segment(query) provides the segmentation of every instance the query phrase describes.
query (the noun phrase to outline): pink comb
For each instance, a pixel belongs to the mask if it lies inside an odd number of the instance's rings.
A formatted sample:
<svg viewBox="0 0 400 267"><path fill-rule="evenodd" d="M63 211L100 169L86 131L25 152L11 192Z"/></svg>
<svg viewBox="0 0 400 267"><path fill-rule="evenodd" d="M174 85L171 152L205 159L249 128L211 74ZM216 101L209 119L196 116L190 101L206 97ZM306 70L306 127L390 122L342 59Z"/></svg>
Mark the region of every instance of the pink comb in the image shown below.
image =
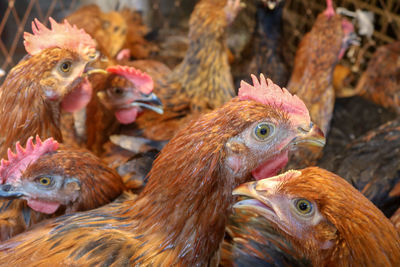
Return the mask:
<svg viewBox="0 0 400 267"><path fill-rule="evenodd" d="M71 26L65 19L63 24L58 24L55 20L50 17L49 20L51 25L51 29L46 28L45 26L36 19L32 22L32 34L24 32L24 45L26 50L31 56L41 52L44 49L57 47L75 51L82 55L86 55L95 52L96 42L82 29L78 29L75 25Z"/></svg>
<svg viewBox="0 0 400 267"><path fill-rule="evenodd" d="M144 94L149 94L153 91L154 85L153 79L146 73L132 67L118 65L116 66L112 66L107 68L106 71L119 75L124 77L130 81Z"/></svg>
<svg viewBox="0 0 400 267"><path fill-rule="evenodd" d="M331 17L335 15L335 12L333 8L332 0L326 0L326 3L327 7L325 11L324 10L324 14L328 17Z"/></svg>
<svg viewBox="0 0 400 267"><path fill-rule="evenodd" d="M47 153L55 151L58 149L59 143L52 138L48 138L43 143L38 135L36 137L36 146L33 142L33 137L29 138L26 144L25 150L18 141L16 144L16 154L12 152L10 148L8 148L8 160L1 159L0 170L0 182L3 183L8 180L10 180L13 182L20 178L21 173L26 169L29 164L37 160L41 156Z"/></svg>
<svg viewBox="0 0 400 267"><path fill-rule="evenodd" d="M259 102L263 104L275 105L276 107L284 109L286 112L300 116L310 121L309 113L307 108L303 101L298 97L296 95L292 95L287 89L281 88L275 84L269 79L266 80L263 74L260 75L260 82L257 78L253 73L252 76L253 86L241 80L241 86L238 95L240 100L251 100Z"/></svg>

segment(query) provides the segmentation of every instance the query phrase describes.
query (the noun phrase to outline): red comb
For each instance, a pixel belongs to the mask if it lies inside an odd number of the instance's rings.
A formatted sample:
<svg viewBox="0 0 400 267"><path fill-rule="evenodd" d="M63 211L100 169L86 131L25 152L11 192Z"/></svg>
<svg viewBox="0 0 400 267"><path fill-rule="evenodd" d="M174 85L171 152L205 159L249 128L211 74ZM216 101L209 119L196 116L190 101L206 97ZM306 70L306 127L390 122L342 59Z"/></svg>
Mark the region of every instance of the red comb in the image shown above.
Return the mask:
<svg viewBox="0 0 400 267"><path fill-rule="evenodd" d="M8 180L14 181L18 179L23 171L26 169L29 164L35 161L44 154L58 150L59 143L52 138L48 138L43 143L38 135L36 137L36 146L33 142L33 137L29 138L26 144L25 150L18 141L16 144L16 154L12 152L10 148L8 148L8 160L1 159L0 170L0 182L3 183Z"/></svg>
<svg viewBox="0 0 400 267"><path fill-rule="evenodd" d="M116 66L112 66L107 68L106 70L111 73L113 73L124 77L130 81L144 94L149 94L153 91L154 85L153 79L146 73L132 67L117 65Z"/></svg>
<svg viewBox="0 0 400 267"><path fill-rule="evenodd" d="M326 3L327 7L325 11L324 10L324 14L328 17L331 17L335 15L335 12L333 8L332 0L326 0Z"/></svg>
<svg viewBox="0 0 400 267"><path fill-rule="evenodd" d="M302 100L298 97L296 95L292 95L287 89L281 88L275 84L269 79L266 80L263 74L260 75L260 81L258 81L257 77L252 74L253 86L241 80L241 86L238 95L240 100L251 100L259 102L263 104L273 105L284 110L289 113L298 115L305 116L305 119L310 119L308 110L306 106Z"/></svg>
<svg viewBox="0 0 400 267"><path fill-rule="evenodd" d="M51 25L51 29L46 28L45 26L36 19L32 22L32 34L24 32L24 45L26 50L31 56L41 52L43 49L58 47L75 51L82 55L86 55L89 53L94 53L96 42L82 29L78 29L75 25L71 26L65 19L63 24L58 24L55 20L50 17L49 20Z"/></svg>

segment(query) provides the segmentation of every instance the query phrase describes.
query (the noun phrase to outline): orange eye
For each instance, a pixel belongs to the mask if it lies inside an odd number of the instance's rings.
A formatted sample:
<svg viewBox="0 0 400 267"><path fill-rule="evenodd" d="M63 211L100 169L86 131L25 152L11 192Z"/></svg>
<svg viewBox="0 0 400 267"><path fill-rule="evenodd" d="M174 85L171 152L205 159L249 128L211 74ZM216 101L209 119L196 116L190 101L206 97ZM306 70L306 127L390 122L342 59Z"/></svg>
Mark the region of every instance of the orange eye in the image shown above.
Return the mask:
<svg viewBox="0 0 400 267"><path fill-rule="evenodd" d="M39 179L39 183L44 186L48 186L51 185L52 181L53 180L49 177L40 177Z"/></svg>

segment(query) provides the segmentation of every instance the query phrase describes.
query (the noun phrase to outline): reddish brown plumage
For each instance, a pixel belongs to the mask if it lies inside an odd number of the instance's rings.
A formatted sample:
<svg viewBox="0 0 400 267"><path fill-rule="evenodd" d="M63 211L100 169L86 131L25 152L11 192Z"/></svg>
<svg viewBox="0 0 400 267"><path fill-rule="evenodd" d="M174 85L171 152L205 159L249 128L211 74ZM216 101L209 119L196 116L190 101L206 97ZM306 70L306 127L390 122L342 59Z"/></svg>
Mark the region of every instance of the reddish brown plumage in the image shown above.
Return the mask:
<svg viewBox="0 0 400 267"><path fill-rule="evenodd" d="M307 128L310 124L308 113L301 119L285 110L278 104L265 104L254 101L235 98L220 108L204 115L181 130L164 148L156 160L149 175L149 181L144 190L135 200L128 199L121 203L111 204L93 211L61 217L2 244L0 256L0 263L16 264L46 264L50 262L57 265L74 264L82 265L97 264L166 265L170 266L174 264L188 266L205 265L213 261L223 237L226 219L232 202L231 192L234 187L251 178L251 172L273 159L277 154L290 149L296 140L314 135L306 135L298 128ZM254 129L266 121L275 125L274 131L269 132L268 139L261 141L253 135ZM272 87L270 82L268 87L258 93L265 94ZM283 94L283 90L276 90L273 94Z"/></svg>
<svg viewBox="0 0 400 267"><path fill-rule="evenodd" d="M30 136L40 135L44 139L52 137L59 141L63 141L59 126L61 106L71 111L77 110L86 104L91 94L91 88L86 79L81 76L92 55L94 42L86 33L66 24L58 24L52 22L52 32L40 24L33 25L34 35L25 34L26 45L31 54L22 59L9 73L0 89L0 158L5 158L7 149L14 146L17 141L25 144ZM1 200L1 215L12 220L3 219L3 222L19 229L10 231L12 235L21 229L13 222L15 215L19 213L25 204L20 200L5 201ZM42 219L41 215L31 214L32 218L38 217ZM51 40L53 34L57 36L52 44ZM2 237L7 238L8 233L4 235L2 230ZM71 103L70 95L75 100Z"/></svg>
<svg viewBox="0 0 400 267"><path fill-rule="evenodd" d="M234 193L253 198L252 202L244 201L239 202L235 207L249 210L267 218L269 222L273 224L275 229L289 241L294 248L312 262L314 266L398 266L400 262L400 238L392 223L385 217L383 213L358 191L342 178L328 171L315 167L311 167L303 170L289 172L276 177L246 184L239 187ZM307 200L312 206L309 214L302 215L295 210L297 200Z"/></svg>
<svg viewBox="0 0 400 267"><path fill-rule="evenodd" d="M26 200L4 200L2 204L2 210L7 206L8 208L0 213L0 218L1 240L5 240L19 233L24 231L31 226L45 219L68 213L93 209L109 203L122 193L125 187L120 176L98 158L88 151L81 149L72 149L61 145L57 151L44 154L38 159L32 163L22 172L21 176L17 182L8 182L0 187L0 192L10 193L17 192L23 194L20 198ZM42 203L44 207L48 202L53 203L59 203L59 208L53 214L47 214L41 213L30 208L29 199ZM39 177L61 177L59 178L52 178L54 184L62 183L62 188L56 189L50 188L42 191L39 184ZM54 190L57 195L47 195ZM7 191L3 191L3 186L8 186Z"/></svg>

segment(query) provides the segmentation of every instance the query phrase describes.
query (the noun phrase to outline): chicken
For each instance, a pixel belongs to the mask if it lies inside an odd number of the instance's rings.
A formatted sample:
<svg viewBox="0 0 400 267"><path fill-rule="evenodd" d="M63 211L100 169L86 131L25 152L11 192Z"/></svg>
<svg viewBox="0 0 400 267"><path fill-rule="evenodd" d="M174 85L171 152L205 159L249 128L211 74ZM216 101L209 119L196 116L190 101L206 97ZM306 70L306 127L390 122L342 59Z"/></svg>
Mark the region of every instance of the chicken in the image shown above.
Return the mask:
<svg viewBox="0 0 400 267"><path fill-rule="evenodd" d="M378 128L368 132L351 143L342 151L333 157L327 158L323 158L318 165L336 173L341 176L360 191L389 217L394 213L397 208L400 197L390 197L389 193L393 188L400 181L398 161L400 154L399 144L400 140L400 120L396 119L383 125Z"/></svg>
<svg viewBox="0 0 400 267"><path fill-rule="evenodd" d="M373 55L368 64L367 70L362 75L357 85L356 90L358 92L365 98L377 104L394 111L400 114L400 97L399 93L400 89L400 41L398 41L393 43L379 47Z"/></svg>
<svg viewBox="0 0 400 267"><path fill-rule="evenodd" d="M262 73L281 86L285 86L289 79L289 74L288 67L284 59L283 54L284 47L282 33L282 17L285 1L278 0L280 1L260 1L257 5L257 14L256 12L257 21L255 35L247 50L248 52L243 56L244 60L233 70L236 72L235 79L241 80L246 76L248 77L247 73ZM270 9L271 3L275 3L275 5Z"/></svg>
<svg viewBox="0 0 400 267"><path fill-rule="evenodd" d="M335 13L332 6L331 0L327 0L327 9L318 16L311 31L304 36L296 53L294 68L288 86L290 92L297 94L306 104L310 111L311 116L314 120L321 128L326 135L328 132L334 104L334 90L332 86L332 76L334 68L338 60L343 56L354 29L352 24Z"/></svg>
<svg viewBox="0 0 400 267"><path fill-rule="evenodd" d="M88 105L85 114L84 118L76 118L75 123L79 122L84 125L82 131L84 136L82 138L87 148L99 155L103 154L103 145L108 141L111 134L118 131L120 123L127 124L132 123L147 110L151 110L152 113L159 114L163 114L163 108L160 99L152 92L154 86L153 79L145 73L132 67L116 65L117 66L111 66L106 69L108 74L100 78L96 78L90 79L97 94Z"/></svg>
<svg viewBox="0 0 400 267"><path fill-rule="evenodd" d="M233 194L250 198L234 204L234 210L247 210L262 216L272 224L276 231L286 238L299 253L309 258L313 266L400 266L400 237L393 225L380 210L342 178L328 171L315 167L311 167L298 171L290 171L274 177L244 184L234 190Z"/></svg>
<svg viewBox="0 0 400 267"><path fill-rule="evenodd" d="M112 201L126 189L120 176L98 158L86 150L75 150L61 146L51 138L42 142L37 135L35 145L30 137L25 150L18 142L16 146L16 154L9 152L8 160L2 159L0 169L0 178L2 182L0 186L0 197L10 199L23 199L27 201L4 201L5 205L12 205L16 208L0 211L0 226L1 240L5 240L25 230L29 227L47 218L69 213L97 208Z"/></svg>
<svg viewBox="0 0 400 267"><path fill-rule="evenodd" d="M95 58L95 44L89 35L66 22L60 25L50 18L52 30L48 29L36 19L32 24L33 35L28 33L24 34L24 44L29 55L19 62L8 74L0 89L0 158L4 158L8 147L13 147L17 141L25 143L29 137L38 134L43 138L54 137L57 141L62 141L61 131L59 127L60 121L60 109L72 112L84 107L90 100L92 92L92 88L86 77L89 69L87 64Z"/></svg>
<svg viewBox="0 0 400 267"><path fill-rule="evenodd" d="M191 266L206 265L214 261L224 234L225 223L231 207L233 188L253 177L257 179L277 172L287 159L287 153L298 144L322 145L324 140L321 130L311 123L308 111L300 99L261 76L261 82L254 77L254 87L244 82L239 90L239 96L217 109L188 124L166 145L157 158L148 176L148 183L138 197L133 200L128 199L120 203L111 204L95 210L60 217L5 242L0 245L0 265L45 265L50 263L54 265L139 265L170 266L174 265Z"/></svg>
<svg viewBox="0 0 400 267"><path fill-rule="evenodd" d="M93 5L84 6L68 16L65 19L72 24L74 24L78 27L83 29L95 39L97 43L97 47L102 53L111 58L115 58L120 51L122 49L127 37L127 25L124 17L119 12L113 11L106 13L102 12L98 6L93 4Z"/></svg>
<svg viewBox="0 0 400 267"><path fill-rule="evenodd" d="M189 37L192 41L183 62L172 71L162 63L151 60L145 60L129 62L124 61L123 63L148 73L154 79L154 92L163 104L163 116L153 112L145 112L139 117L131 116L131 111L126 109L126 105L118 106L120 99L119 95L108 93L116 88L120 88L126 92L131 92L136 89L126 85L118 76L114 75L99 89L100 101L96 103L90 103L86 115L87 144L89 149L99 152L103 152L103 146L111 134L121 134L121 128L129 129L127 134L157 141L163 141L171 139L180 128L189 121L198 117L200 113L208 111L218 107L233 97L235 94L226 53L226 46L224 40L224 31L227 25L233 20L240 8L240 2L236 0L223 1L209 0L202 0L196 7L191 17ZM119 110L123 116L116 116L118 123L111 118L107 115L108 119L100 119L103 114L110 114L109 110L104 110L104 107L112 107L112 111ZM117 124L129 124L133 122L136 124L128 127L121 127ZM102 133L107 129L106 135ZM107 99L103 95L108 95Z"/></svg>
<svg viewBox="0 0 400 267"><path fill-rule="evenodd" d="M311 31L305 35L300 43L296 54L294 66L291 77L287 86L290 92L296 94L303 100L310 111L312 120L321 128L325 135L328 134L335 101L334 89L332 85L332 76L334 68L337 62L344 54L348 45L354 30L352 24L335 13L333 9L331 0L327 0L327 9L318 16ZM287 167L292 168L305 167L316 163L316 159L322 155L315 151L299 150L293 157L293 163Z"/></svg>

